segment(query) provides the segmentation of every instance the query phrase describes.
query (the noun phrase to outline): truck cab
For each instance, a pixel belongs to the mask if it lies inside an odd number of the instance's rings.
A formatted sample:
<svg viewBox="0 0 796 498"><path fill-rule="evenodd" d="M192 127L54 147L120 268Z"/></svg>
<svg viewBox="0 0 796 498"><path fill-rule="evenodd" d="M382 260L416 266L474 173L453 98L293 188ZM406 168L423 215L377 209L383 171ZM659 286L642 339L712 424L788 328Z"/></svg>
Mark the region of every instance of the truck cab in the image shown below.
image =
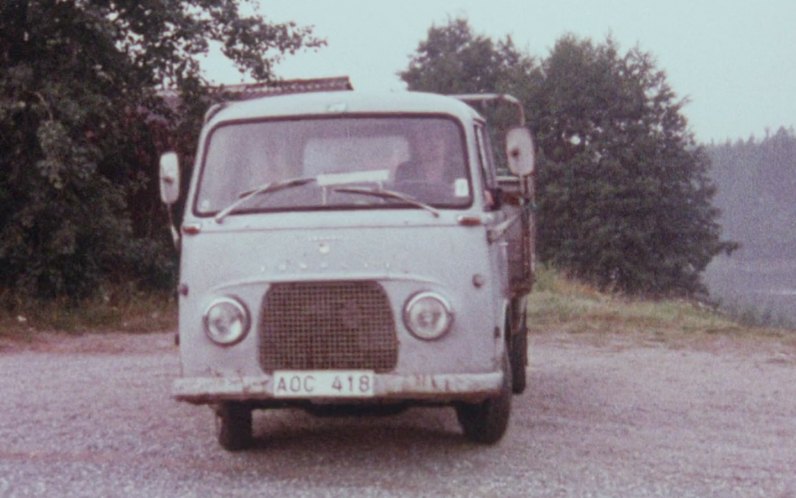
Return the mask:
<svg viewBox="0 0 796 498"><path fill-rule="evenodd" d="M181 373L171 388L176 400L211 406L216 414L219 443L227 450L246 449L252 442L252 410L299 407L317 413L396 411L411 405L453 406L466 438L481 443L496 443L507 429L512 395L525 390L527 354L525 300L533 279L532 186L533 144L521 117L504 140L512 176L498 176L487 123L473 104L491 99L517 103L507 96L454 97L408 92L375 95L349 91L271 96L219 105L209 111L200 138L180 229L179 330ZM167 152L161 159L161 200L173 205L181 193L177 155Z"/></svg>

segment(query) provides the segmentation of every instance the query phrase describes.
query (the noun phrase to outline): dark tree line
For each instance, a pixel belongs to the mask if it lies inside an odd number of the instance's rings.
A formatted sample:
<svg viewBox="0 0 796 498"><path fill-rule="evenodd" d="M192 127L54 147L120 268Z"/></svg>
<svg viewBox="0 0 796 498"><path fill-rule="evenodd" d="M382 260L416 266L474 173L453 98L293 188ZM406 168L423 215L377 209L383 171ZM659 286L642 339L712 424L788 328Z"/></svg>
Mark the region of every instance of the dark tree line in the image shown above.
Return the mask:
<svg viewBox="0 0 796 498"><path fill-rule="evenodd" d="M209 91L197 63L211 40L220 42L223 52L256 81L270 81L274 62L286 54L321 45L308 29L241 15L238 0L82 1L8 0L0 5L0 299L91 296L107 282L128 282L148 286L172 286L176 262L155 188L157 154L168 146L190 158ZM716 211L710 203L715 189L708 176L709 159L690 134L679 100L650 55L635 49L623 54L611 39L601 43L564 36L545 58L536 59L518 49L509 37L497 41L474 33L466 20L452 20L445 26L431 28L401 76L411 89L451 93L508 92L522 100L538 143L539 247L541 258L589 281L628 292L655 294L689 294L701 291L700 274L713 256L734 246L720 238ZM166 107L157 89L177 87L182 105L176 110Z"/></svg>
<svg viewBox="0 0 796 498"><path fill-rule="evenodd" d="M173 285L175 258L166 234L163 208L159 206L155 189L157 154L166 146L191 155L198 124L207 102L208 86L199 69L199 57L207 52L210 40L219 42L225 55L257 81L272 79L272 64L284 54L320 44L307 29L288 24L273 24L258 16L243 16L238 0L88 0L84 1L6 0L0 4L0 297L7 301L26 297L47 298L66 295L76 298L95 294L103 283L116 281L165 286ZM167 87L178 89L183 105L174 112L165 105L156 90Z"/></svg>
<svg viewBox="0 0 796 498"><path fill-rule="evenodd" d="M538 60L517 49L510 38L498 41L474 33L466 20L456 19L443 26L432 26L401 76L411 89L445 93L510 92L522 100L538 146L538 247L540 259L605 288L646 295L690 295L704 291L700 275L715 254L732 251L736 244L721 239L717 209L710 203L716 190L709 176L710 159L689 130L682 109L684 103L669 86L664 72L656 68L653 57L636 48L623 54L611 39L597 44L568 35L559 39L547 57Z"/></svg>

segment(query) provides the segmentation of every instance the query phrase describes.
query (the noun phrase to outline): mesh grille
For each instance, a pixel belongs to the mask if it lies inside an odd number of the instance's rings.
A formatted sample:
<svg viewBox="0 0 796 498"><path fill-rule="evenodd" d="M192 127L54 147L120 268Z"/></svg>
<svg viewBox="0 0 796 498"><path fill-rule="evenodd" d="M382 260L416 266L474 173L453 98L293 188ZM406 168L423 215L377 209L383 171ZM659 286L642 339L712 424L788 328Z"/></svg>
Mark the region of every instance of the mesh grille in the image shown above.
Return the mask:
<svg viewBox="0 0 796 498"><path fill-rule="evenodd" d="M379 284L372 282L312 282L300 283L274 284L263 299L261 318L259 326L260 342L259 356L261 367L266 371L277 369L370 369L380 372L393 370L397 361L397 342L393 317L386 294Z"/></svg>

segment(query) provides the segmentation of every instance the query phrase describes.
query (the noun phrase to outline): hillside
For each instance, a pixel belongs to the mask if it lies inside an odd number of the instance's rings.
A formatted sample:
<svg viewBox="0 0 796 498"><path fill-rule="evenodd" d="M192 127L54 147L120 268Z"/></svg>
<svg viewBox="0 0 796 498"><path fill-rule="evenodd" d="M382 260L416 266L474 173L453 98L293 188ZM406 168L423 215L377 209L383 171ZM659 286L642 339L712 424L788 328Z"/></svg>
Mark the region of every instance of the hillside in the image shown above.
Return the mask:
<svg viewBox="0 0 796 498"><path fill-rule="evenodd" d="M707 147L713 165L711 175L717 187L714 203L722 212L721 219L725 237L741 242L742 246L735 257L747 260L772 259L791 259L796 253L796 133L780 128L776 133L761 140L752 139Z"/></svg>
<svg viewBox="0 0 796 498"><path fill-rule="evenodd" d="M796 135L793 130L781 129L761 140L752 139L719 145L711 145L707 149L713 164L711 175L718 189L713 204L722 211L720 219L724 237L739 242L742 247L731 256L717 258L706 271L706 281L713 297L722 303L723 307L737 316L756 316L756 321L796 324Z"/></svg>

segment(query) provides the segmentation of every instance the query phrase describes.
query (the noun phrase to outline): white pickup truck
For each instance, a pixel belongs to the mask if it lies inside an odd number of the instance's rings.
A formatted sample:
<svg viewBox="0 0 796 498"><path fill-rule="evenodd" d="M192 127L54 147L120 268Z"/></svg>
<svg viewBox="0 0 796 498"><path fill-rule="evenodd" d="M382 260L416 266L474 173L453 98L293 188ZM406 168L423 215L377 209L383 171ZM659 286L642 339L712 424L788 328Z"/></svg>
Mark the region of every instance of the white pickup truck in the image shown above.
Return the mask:
<svg viewBox="0 0 796 498"><path fill-rule="evenodd" d="M299 407L318 413L393 412L418 403L454 407L466 438L483 443L497 443L508 426L512 394L522 392L526 383L527 337L525 307L533 276L533 235L532 202L533 145L518 102L507 95L453 97L409 92L374 95L350 91L273 96L219 105L209 111L200 138L180 231L179 338L182 373L172 386L175 399L214 407L220 445L229 450L246 449L252 442L252 410ZM492 101L519 108L518 124L505 135L506 154L512 177L498 177L486 122L473 106ZM174 152L161 157L161 199L170 206L179 198L179 164Z"/></svg>

